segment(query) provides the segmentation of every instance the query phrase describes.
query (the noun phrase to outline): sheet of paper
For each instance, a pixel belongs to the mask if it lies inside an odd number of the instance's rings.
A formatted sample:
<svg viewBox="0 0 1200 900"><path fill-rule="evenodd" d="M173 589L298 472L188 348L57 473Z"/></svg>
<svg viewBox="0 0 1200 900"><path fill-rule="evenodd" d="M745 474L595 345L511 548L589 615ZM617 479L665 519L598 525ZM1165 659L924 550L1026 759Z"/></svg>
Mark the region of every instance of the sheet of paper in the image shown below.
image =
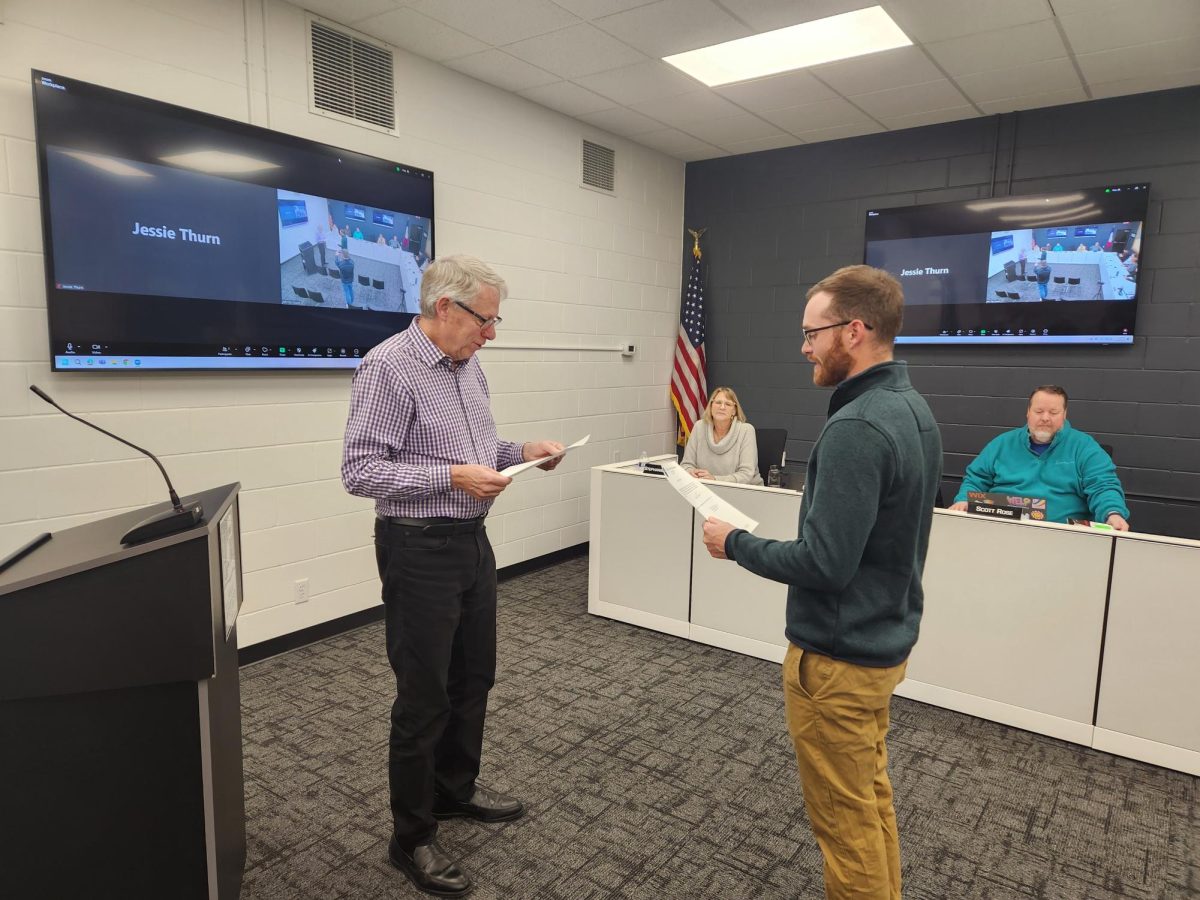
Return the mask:
<svg viewBox="0 0 1200 900"><path fill-rule="evenodd" d="M662 465L667 478L672 487L705 518L714 517L727 522L737 528L752 532L756 529L759 523L747 516L711 491L701 480L694 477L675 462L666 460Z"/></svg>
<svg viewBox="0 0 1200 900"><path fill-rule="evenodd" d="M505 475L511 478L529 469L542 464L549 460L566 455L570 451L586 444L590 438L590 434L571 444L558 453L514 465L502 470L501 474Z"/></svg>

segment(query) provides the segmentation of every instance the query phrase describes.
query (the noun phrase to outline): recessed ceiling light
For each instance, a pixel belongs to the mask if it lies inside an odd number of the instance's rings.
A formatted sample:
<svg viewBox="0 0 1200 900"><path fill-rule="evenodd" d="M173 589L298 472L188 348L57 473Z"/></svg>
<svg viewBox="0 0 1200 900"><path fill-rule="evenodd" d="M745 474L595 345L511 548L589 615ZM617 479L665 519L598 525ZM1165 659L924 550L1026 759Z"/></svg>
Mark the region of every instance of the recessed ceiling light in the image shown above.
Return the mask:
<svg viewBox="0 0 1200 900"><path fill-rule="evenodd" d="M909 45L911 41L880 6L866 8L662 58L667 62L711 87L765 76Z"/></svg>

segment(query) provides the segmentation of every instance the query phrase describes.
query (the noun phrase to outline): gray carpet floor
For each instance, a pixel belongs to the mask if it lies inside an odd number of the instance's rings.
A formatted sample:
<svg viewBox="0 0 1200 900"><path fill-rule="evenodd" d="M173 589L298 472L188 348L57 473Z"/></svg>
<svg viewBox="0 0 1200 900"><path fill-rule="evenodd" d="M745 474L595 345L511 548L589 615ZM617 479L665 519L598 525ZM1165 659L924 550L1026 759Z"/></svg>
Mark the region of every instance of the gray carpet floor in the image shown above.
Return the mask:
<svg viewBox="0 0 1200 900"><path fill-rule="evenodd" d="M440 841L476 879L474 897L597 900L612 898L821 898L821 861L804 813L782 706L778 665L588 615L586 556L501 583L499 672L490 707L482 782L521 795L530 813L518 822L489 826L461 819L441 824ZM896 697L892 707L891 768L901 833L905 897L1071 900L1200 898L1200 780ZM421 896L387 862L386 740L393 679L385 657L381 623L245 667L242 672L248 855L242 898L380 898Z"/></svg>

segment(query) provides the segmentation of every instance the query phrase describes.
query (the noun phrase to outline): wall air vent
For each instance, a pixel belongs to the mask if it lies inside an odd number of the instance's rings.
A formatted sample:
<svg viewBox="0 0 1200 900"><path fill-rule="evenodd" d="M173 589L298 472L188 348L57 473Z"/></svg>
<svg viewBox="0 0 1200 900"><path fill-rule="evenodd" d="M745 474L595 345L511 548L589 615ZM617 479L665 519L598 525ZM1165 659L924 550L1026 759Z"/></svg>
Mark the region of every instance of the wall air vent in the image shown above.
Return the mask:
<svg viewBox="0 0 1200 900"><path fill-rule="evenodd" d="M310 63L312 110L392 132L395 128L395 96L393 52L390 48L334 28L314 18L310 22Z"/></svg>
<svg viewBox="0 0 1200 900"><path fill-rule="evenodd" d="M615 193L615 152L611 149L584 139L582 143L582 186L612 194Z"/></svg>

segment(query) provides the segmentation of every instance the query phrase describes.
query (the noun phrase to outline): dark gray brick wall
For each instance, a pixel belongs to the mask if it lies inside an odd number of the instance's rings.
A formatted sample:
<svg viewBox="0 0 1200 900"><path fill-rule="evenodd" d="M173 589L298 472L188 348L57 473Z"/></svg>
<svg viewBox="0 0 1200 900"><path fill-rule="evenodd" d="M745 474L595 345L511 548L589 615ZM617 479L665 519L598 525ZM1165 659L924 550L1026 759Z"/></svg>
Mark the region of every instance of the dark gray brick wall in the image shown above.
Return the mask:
<svg viewBox="0 0 1200 900"><path fill-rule="evenodd" d="M709 384L733 384L756 426L789 428L788 459L805 461L824 418L829 393L812 385L810 367L800 354L799 321L807 287L836 268L862 261L865 209L988 197L996 158L996 194L1016 194L1139 181L1151 182L1135 344L1123 347L899 347L897 357L908 360L915 384L927 397L943 428L947 473L956 476L991 437L1022 422L1027 392L1039 383L1060 383L1071 393L1071 421L1112 447L1139 529L1200 538L1200 88L1188 88L1037 110L688 164L684 220L689 228L706 227Z"/></svg>

